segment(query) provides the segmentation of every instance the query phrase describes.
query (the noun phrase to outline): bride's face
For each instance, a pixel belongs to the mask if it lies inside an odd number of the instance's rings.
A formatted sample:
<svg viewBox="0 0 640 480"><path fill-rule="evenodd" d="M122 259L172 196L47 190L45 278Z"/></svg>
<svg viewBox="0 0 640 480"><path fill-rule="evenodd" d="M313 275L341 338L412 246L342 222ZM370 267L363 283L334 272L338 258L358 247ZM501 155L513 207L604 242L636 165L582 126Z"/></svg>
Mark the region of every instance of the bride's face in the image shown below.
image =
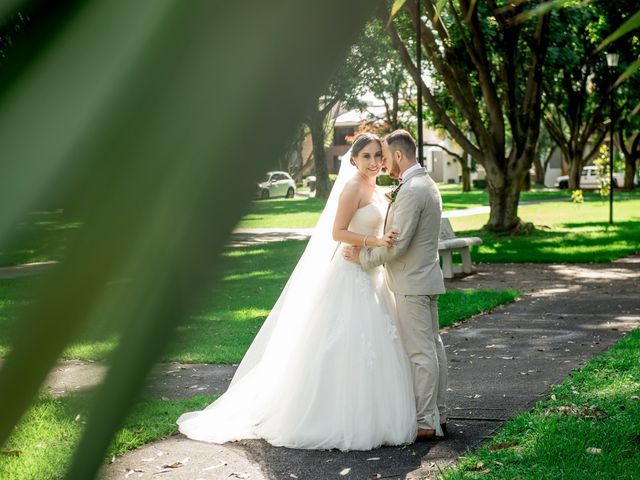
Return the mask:
<svg viewBox="0 0 640 480"><path fill-rule="evenodd" d="M368 144L355 156L353 158L355 164L361 174L367 177L376 177L382 168L382 151L380 143L376 141L373 141Z"/></svg>

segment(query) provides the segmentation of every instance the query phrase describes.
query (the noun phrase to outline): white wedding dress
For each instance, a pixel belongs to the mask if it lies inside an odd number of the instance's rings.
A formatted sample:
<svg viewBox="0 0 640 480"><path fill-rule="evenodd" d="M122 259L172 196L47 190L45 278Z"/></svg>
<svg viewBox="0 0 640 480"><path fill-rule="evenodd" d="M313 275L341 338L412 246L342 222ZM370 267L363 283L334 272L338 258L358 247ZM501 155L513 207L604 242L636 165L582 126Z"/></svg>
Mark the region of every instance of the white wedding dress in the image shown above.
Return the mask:
<svg viewBox="0 0 640 480"><path fill-rule="evenodd" d="M334 248L325 268L318 267L318 277L312 277L307 270L293 273L294 285L288 284L281 298L241 364L227 392L204 410L184 414L178 420L179 430L191 439L217 443L246 439L264 439L272 445L306 449L368 450L384 445L399 445L413 442L416 434L416 414L410 365L397 334L392 314L394 310L393 298L386 284L381 266L366 272L358 265L348 262ZM361 234L381 235L386 205L372 203L357 210L348 229Z"/></svg>

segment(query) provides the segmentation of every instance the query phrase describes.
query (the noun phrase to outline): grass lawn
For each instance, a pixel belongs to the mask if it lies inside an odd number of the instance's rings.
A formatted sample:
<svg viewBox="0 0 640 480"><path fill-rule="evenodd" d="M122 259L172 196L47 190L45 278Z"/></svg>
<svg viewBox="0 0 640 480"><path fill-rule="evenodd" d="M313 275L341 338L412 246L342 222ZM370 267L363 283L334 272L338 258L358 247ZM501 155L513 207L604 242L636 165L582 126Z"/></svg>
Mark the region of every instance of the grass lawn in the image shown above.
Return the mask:
<svg viewBox="0 0 640 480"><path fill-rule="evenodd" d="M69 464L73 450L83 430L88 410L86 395L55 398L43 394L29 411L0 453L0 479L5 480L20 480L29 479L46 480L60 479ZM201 396L173 401L146 399L139 403L128 417L117 434L105 457L107 459L155 440L166 437L177 431L175 422L179 415L187 411L200 409L212 402L216 397L212 396Z"/></svg>
<svg viewBox="0 0 640 480"><path fill-rule="evenodd" d="M525 413L510 421L489 444L463 459L457 468L445 471L442 477L447 480L470 479L563 479L567 480L598 479L638 479L640 472L640 342L640 329L636 329L618 342L613 348L595 359L582 369L573 373L562 385L554 387L549 398L538 403L531 412Z"/></svg>
<svg viewBox="0 0 640 480"><path fill-rule="evenodd" d="M287 199L257 200L253 202L249 213L243 217L238 226L244 228L310 228L314 226L326 202L322 199L311 198L309 199ZM443 210L453 210L488 205L488 196L486 191L474 189L470 192L462 193L460 185L438 184L443 198ZM539 189L521 193L522 201L558 198L570 198L569 194L565 191L546 189ZM594 194L585 193L586 198Z"/></svg>
<svg viewBox="0 0 640 480"><path fill-rule="evenodd" d="M177 331L171 348L164 356L163 361L210 363L236 363L240 361L273 305L307 242L293 240L248 247L230 249L225 255L225 273L220 284L213 288L196 314L192 315ZM440 298L440 323L444 326L513 300L520 294L516 290L503 291L482 291L448 292ZM17 309L29 301L28 290L30 278L0 280L0 356L6 356ZM71 347L64 353L64 357L91 360L103 360L118 342L113 332L114 319L105 319L110 325L94 325Z"/></svg>
<svg viewBox="0 0 640 480"><path fill-rule="evenodd" d="M483 189L473 189L469 192L461 192L461 185L453 184L437 184L443 200L443 207L444 211L451 210L469 208L489 205L489 199L487 191ZM530 191L521 193L520 200L524 201L541 200L561 198L570 198L570 194L566 190L562 191L553 189L534 187ZM593 195L591 192L584 192L585 197Z"/></svg>
<svg viewBox="0 0 640 480"><path fill-rule="evenodd" d="M315 225L323 209L326 202L324 199L317 198L310 198L306 199L283 199L257 200L252 203L249 213L243 217L238 225L239 228L313 228Z"/></svg>
<svg viewBox="0 0 640 480"><path fill-rule="evenodd" d="M30 214L18 227L15 237L5 244L0 244L0 267L26 263L61 259L69 235L82 224L61 211L55 212L41 212ZM237 226L243 228L313 228L326 202L322 199L301 199L276 199L252 202L249 213L242 218ZM596 192L585 192L586 204L581 206L575 206L566 202L521 207L520 211L524 218L537 224L551 225L570 221L577 216L593 220L589 205L601 203ZM487 193L483 190L474 190L463 194L458 185L446 185L440 184L444 210L451 210L488 205ZM570 198L566 191L539 189L521 193L522 201L541 199ZM476 230L486 223L487 215L453 219L453 226L458 230ZM615 220L630 220L619 212L629 200L640 200L640 192L630 193L616 192ZM573 210L562 209L554 211L557 204L577 208ZM604 221L608 218L604 213L598 216ZM604 206L597 210L604 212Z"/></svg>
<svg viewBox="0 0 640 480"><path fill-rule="evenodd" d="M0 266L7 266L26 263L40 262L59 259L63 253L67 238L73 231L82 225L78 222L66 217L61 210L50 212L35 212L28 215L23 222L18 225L17 234L6 243L0 244Z"/></svg>
<svg viewBox="0 0 640 480"><path fill-rule="evenodd" d="M610 226L608 222L609 209L608 203L593 199L581 204L575 204L568 202L552 202L541 205L521 206L518 215L525 221L534 223L537 228L531 235L498 235L478 230L487 222L488 214L451 218L451 224L459 236L480 236L483 240L483 244L472 249L473 261L489 263L511 262L515 263L526 262L544 263L565 262L608 262L640 250L640 198L617 201L614 206L614 225Z"/></svg>

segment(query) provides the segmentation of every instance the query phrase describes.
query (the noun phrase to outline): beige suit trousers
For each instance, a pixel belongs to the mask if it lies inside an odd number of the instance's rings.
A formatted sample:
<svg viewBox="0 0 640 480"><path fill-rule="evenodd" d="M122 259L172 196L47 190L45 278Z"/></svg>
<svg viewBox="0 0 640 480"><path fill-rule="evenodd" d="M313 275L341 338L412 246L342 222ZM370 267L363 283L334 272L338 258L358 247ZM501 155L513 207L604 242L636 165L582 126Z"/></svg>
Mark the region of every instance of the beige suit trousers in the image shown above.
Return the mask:
<svg viewBox="0 0 640 480"><path fill-rule="evenodd" d="M447 363L444 346L439 333L437 295L409 295L395 294L397 309L397 327L406 352L410 360L412 368L417 411L418 428L435 429L438 435L442 435L440 424L446 422L446 413Z"/></svg>

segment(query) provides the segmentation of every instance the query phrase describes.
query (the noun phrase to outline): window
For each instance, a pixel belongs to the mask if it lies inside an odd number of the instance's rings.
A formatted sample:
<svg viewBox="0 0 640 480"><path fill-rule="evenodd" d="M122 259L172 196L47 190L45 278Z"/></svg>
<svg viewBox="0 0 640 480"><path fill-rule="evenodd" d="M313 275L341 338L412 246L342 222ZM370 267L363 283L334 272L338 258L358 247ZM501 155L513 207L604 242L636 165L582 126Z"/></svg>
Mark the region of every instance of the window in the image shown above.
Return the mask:
<svg viewBox="0 0 640 480"><path fill-rule="evenodd" d="M334 127L334 134L333 145L347 145L348 143L346 139L347 136L352 137L355 132L355 127Z"/></svg>

